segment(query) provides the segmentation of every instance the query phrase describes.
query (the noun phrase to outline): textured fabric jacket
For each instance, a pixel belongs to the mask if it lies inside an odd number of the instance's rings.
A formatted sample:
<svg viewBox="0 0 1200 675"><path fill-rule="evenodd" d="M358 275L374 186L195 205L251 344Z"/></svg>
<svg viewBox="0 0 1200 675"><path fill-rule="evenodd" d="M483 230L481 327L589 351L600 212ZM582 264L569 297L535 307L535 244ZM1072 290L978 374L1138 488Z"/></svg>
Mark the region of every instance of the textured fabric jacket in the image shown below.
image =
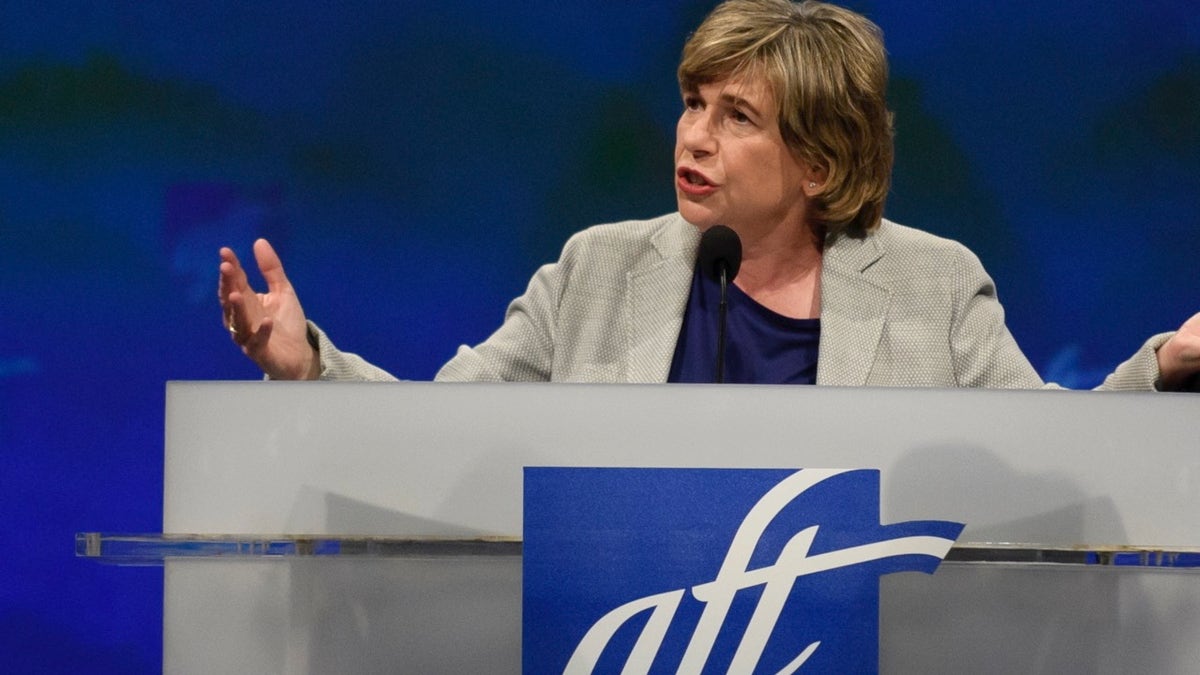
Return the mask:
<svg viewBox="0 0 1200 675"><path fill-rule="evenodd" d="M817 385L1030 388L1045 386L1008 331L993 283L974 254L959 243L886 221L864 239L842 237L826 243L821 282L821 332ZM538 269L524 294L510 304L503 325L481 345L462 348L437 374L438 381L666 382L694 273L699 232L675 213L654 219L595 226L571 237L557 262ZM1170 335L1155 336L1105 380L1102 389L1151 390L1159 373L1154 350ZM323 367L322 379L389 380L395 378L354 355L338 351L320 329L312 325Z"/></svg>

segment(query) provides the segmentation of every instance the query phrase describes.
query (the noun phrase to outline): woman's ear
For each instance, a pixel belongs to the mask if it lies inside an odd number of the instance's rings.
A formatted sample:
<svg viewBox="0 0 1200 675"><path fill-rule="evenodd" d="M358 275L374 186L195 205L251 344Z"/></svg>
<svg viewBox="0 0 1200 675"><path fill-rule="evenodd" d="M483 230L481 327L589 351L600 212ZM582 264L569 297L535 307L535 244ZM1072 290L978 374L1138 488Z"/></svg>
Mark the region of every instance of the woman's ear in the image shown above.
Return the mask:
<svg viewBox="0 0 1200 675"><path fill-rule="evenodd" d="M828 179L828 169L824 166L817 164L809 164L805 176L804 193L811 198L823 193Z"/></svg>

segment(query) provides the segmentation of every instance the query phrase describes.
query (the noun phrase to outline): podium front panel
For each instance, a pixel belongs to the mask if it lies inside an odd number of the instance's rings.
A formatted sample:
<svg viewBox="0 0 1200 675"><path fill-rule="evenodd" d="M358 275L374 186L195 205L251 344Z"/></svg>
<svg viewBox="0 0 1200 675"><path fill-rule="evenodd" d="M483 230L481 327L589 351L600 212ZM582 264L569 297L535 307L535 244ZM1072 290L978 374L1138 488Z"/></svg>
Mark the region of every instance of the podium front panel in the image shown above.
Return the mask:
<svg viewBox="0 0 1200 675"><path fill-rule="evenodd" d="M464 537L521 535L521 469L526 466L876 468L882 471L881 522L943 518L967 523L960 541L1037 543L1057 546L1112 545L1197 546L1200 541L1200 404L1194 396L1167 394L679 385L227 383L170 383L168 390L164 532L246 534L265 533ZM166 668L187 673L213 655L205 634L222 628L222 658L268 672L334 672L329 665L359 658L357 670L428 672L438 657L456 665L488 663L492 672L519 672L520 568L490 570L485 586L357 561L188 561L167 562ZM1042 569L945 565L932 577L906 573L884 579L881 596L881 666L884 672L1058 672L1188 671L1200 658L1200 575L1188 572ZM462 644L492 645L476 653L416 633L396 636L406 626L459 627ZM413 599L419 593L448 598L443 609ZM324 612L322 596L346 601ZM380 646L388 641L407 645L397 652ZM238 596L232 608L219 599Z"/></svg>

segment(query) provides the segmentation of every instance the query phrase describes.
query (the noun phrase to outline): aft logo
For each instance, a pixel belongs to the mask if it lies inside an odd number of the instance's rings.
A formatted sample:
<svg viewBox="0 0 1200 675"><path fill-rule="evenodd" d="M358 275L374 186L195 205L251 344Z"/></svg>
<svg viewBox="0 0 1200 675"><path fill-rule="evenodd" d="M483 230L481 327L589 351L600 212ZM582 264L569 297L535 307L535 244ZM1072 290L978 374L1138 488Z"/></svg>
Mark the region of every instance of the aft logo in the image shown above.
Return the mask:
<svg viewBox="0 0 1200 675"><path fill-rule="evenodd" d="M962 524L938 521L909 522L884 526L879 524L879 471L867 470L613 469L531 468L525 469L523 633L523 664L525 673L837 673L878 670L878 578L885 573L914 570L932 574L963 528Z"/></svg>

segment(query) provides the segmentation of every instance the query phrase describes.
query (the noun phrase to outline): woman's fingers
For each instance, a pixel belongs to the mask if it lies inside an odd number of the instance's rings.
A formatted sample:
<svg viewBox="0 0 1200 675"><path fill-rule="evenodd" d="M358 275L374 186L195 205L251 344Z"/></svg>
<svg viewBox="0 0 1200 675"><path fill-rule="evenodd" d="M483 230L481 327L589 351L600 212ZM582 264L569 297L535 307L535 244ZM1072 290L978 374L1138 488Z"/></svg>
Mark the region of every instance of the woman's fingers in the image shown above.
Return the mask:
<svg viewBox="0 0 1200 675"><path fill-rule="evenodd" d="M273 321L268 317L262 319L258 326L248 333L245 340L240 343L246 355L257 362L262 367L267 364L260 363L260 360L264 353L273 328Z"/></svg>
<svg viewBox="0 0 1200 675"><path fill-rule="evenodd" d="M222 314L222 322L234 341L240 344L239 337L245 338L247 325L245 308L242 300L247 293L254 294L248 283L247 278L236 255L230 248L222 247L219 251L220 258L218 280L218 299Z"/></svg>
<svg viewBox="0 0 1200 675"><path fill-rule="evenodd" d="M218 297L221 307L223 323L233 341L273 379L302 379L314 376L315 353L308 342L306 322L298 300L284 272L280 258L266 239L257 239L253 246L255 259L267 287L267 293L258 293L250 286L246 271L233 251L225 246L219 249Z"/></svg>
<svg viewBox="0 0 1200 675"><path fill-rule="evenodd" d="M1187 320L1169 340L1158 349L1157 358L1163 389L1176 390L1186 386L1188 382L1200 372L1200 312Z"/></svg>
<svg viewBox="0 0 1200 675"><path fill-rule="evenodd" d="M237 291L232 291L227 296L223 306L223 321L234 342L243 346L252 334L252 327L247 317L244 301L245 295Z"/></svg>
<svg viewBox="0 0 1200 675"><path fill-rule="evenodd" d="M254 242L253 250L260 273L267 284L269 294L288 290L290 285L286 276L280 259L269 242L265 239L260 238Z"/></svg>
<svg viewBox="0 0 1200 675"><path fill-rule="evenodd" d="M222 247L219 252L221 261L219 265L218 298L224 304L230 292L237 291L245 292L249 288L248 279L235 253L227 247Z"/></svg>

